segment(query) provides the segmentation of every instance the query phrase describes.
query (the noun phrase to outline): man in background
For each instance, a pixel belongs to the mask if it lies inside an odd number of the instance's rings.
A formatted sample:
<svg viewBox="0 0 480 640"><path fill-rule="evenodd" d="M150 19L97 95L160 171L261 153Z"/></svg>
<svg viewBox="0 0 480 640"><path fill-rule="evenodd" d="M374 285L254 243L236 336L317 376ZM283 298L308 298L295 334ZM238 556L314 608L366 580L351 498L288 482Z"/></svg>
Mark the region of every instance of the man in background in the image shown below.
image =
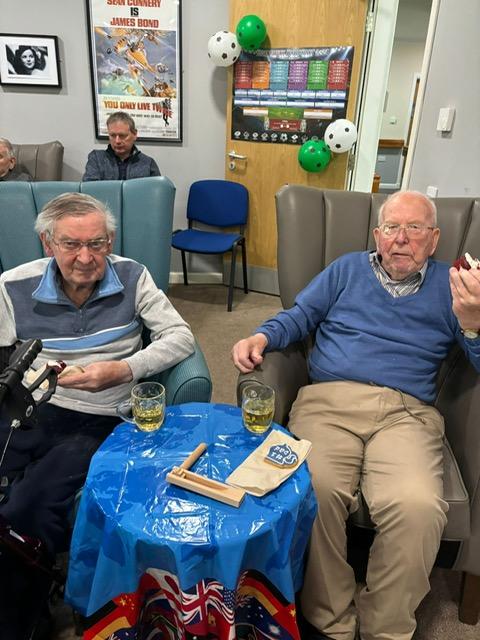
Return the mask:
<svg viewBox="0 0 480 640"><path fill-rule="evenodd" d="M110 115L106 122L110 143L106 150L94 150L89 153L82 181L111 180L128 180L128 179L161 175L155 160L142 152L135 145L137 132L134 121L129 114L119 111Z"/></svg>
<svg viewBox="0 0 480 640"><path fill-rule="evenodd" d="M32 177L26 172L22 172L17 169L16 157L15 156L12 145L6 138L0 138L0 181L31 181Z"/></svg>

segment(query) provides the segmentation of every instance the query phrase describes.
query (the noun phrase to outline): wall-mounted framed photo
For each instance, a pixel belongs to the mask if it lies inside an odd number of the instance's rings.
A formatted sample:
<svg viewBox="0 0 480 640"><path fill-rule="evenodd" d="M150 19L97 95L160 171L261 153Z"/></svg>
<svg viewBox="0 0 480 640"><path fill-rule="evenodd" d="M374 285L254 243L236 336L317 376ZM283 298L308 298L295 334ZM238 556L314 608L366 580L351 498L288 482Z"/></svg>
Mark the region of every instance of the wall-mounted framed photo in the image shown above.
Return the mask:
<svg viewBox="0 0 480 640"><path fill-rule="evenodd" d="M0 83L4 85L25 85L30 86L61 87L61 79L58 48L58 40L56 36L42 35L7 34L1 33L0 38Z"/></svg>
<svg viewBox="0 0 480 640"><path fill-rule="evenodd" d="M125 111L135 120L139 141L182 142L181 35L181 0L149 0L145 2L135 2L128 0L86 0L87 7L92 87L96 135L98 139L108 139L106 124L107 117L117 111Z"/></svg>

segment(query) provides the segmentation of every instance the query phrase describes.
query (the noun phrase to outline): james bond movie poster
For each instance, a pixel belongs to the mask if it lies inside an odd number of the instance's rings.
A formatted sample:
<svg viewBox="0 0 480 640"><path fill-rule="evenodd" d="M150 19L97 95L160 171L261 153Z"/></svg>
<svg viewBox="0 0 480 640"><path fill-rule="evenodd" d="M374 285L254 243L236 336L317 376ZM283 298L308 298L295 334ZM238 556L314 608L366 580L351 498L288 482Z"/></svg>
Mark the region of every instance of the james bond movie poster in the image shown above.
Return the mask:
<svg viewBox="0 0 480 640"><path fill-rule="evenodd" d="M116 111L124 111L133 117L137 127L139 140L168 141L181 141L181 47L180 0L87 0L91 57L93 93L97 134L98 138L107 138L106 120L110 114Z"/></svg>
<svg viewBox="0 0 480 640"><path fill-rule="evenodd" d="M291 49L260 49L253 53L243 52L234 67L234 81L232 107L232 140L293 144L300 145L310 139L322 139L326 128L332 120L346 117L354 48L349 46Z"/></svg>

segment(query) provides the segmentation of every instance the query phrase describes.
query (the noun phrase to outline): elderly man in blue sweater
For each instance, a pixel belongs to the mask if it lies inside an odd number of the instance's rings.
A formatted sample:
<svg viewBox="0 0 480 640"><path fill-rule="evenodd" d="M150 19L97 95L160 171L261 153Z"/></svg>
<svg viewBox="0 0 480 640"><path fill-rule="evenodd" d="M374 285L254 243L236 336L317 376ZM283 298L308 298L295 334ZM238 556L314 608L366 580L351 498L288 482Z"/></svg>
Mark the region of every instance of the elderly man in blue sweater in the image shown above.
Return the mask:
<svg viewBox="0 0 480 640"><path fill-rule="evenodd" d="M388 198L379 212L378 226L374 231L377 251L350 253L334 261L297 296L294 306L261 325L252 336L235 344L231 355L240 372L250 372L263 361L263 351L278 350L313 333L315 339L308 366L313 384L301 389L289 415L289 428L297 436L314 442L309 464L320 508L313 530L301 603L303 612L312 629L309 637L354 640L358 624L362 640L410 640L416 628L415 610L429 589L429 575L437 555L448 506L443 499L442 458L443 418L433 405L437 371L455 341L459 342L476 369L480 371L480 270L449 269L449 265L431 259L439 239L434 203L418 192L397 192ZM358 490L362 491L377 531L370 555L366 584L353 603L356 586L353 570L347 562L345 520L356 507Z"/></svg>

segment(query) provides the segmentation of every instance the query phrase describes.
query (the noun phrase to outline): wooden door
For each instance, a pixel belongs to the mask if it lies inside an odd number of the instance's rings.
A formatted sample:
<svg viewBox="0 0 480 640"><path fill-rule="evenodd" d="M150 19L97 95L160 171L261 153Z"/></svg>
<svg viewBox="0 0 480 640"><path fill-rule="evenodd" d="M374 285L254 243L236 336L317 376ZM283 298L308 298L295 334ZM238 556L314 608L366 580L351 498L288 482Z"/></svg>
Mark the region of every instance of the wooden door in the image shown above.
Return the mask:
<svg viewBox="0 0 480 640"><path fill-rule="evenodd" d="M259 290L273 292L272 288L265 284L268 278L259 278L256 284L255 271L276 270L276 228L274 195L282 185L287 183L304 184L323 188L344 189L346 177L348 154L335 154L328 167L321 173L308 173L301 168L297 160L299 145L272 143L259 143L231 139L233 66L229 71L229 88L227 104L227 121L225 179L240 182L248 188L250 195L250 208L247 232L247 249L251 287ZM251 14L258 15L267 25L267 38L262 48L281 48L353 46L354 52L347 112L347 119L354 120L359 81L368 0L278 0L230 0L230 30L234 32L237 24L243 16ZM228 154L231 150L246 157L246 161L238 160L234 170L230 170Z"/></svg>

